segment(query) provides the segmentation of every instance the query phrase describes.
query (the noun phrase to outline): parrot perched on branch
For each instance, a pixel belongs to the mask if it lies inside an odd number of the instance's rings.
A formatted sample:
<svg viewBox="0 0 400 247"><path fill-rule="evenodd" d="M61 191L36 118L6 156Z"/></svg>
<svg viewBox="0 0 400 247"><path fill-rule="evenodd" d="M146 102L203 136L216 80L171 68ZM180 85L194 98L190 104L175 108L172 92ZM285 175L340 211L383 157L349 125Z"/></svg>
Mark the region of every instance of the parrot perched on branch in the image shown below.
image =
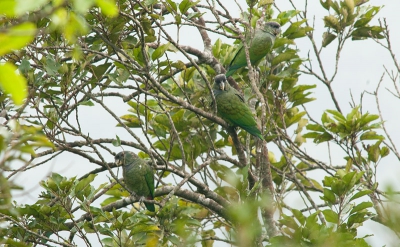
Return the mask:
<svg viewBox="0 0 400 247"><path fill-rule="evenodd" d="M239 127L245 130L252 135L259 138L259 139L264 140L263 136L257 126L257 123L250 109L246 103L245 103L243 98L237 90L230 86L224 74L220 74L215 77L215 81L213 91L215 98L217 106L217 115L226 121L230 125Z"/></svg>
<svg viewBox="0 0 400 247"><path fill-rule="evenodd" d="M115 157L115 164L118 166L122 166L123 170L123 176L125 184L127 188L130 192L134 192L137 196L144 197L149 200L154 200L154 173L152 167L144 160L138 157L135 153L128 151L124 151L119 153ZM150 211L155 212L155 208L154 204L144 202L146 208Z"/></svg>
<svg viewBox="0 0 400 247"><path fill-rule="evenodd" d="M258 64L272 49L274 45L276 37L281 31L279 23L273 21L265 23L258 23L253 36L246 42L248 47L251 65L254 66ZM232 75L235 71L243 67L247 66L246 56L245 49L243 45L241 45L236 54L230 63L228 70L225 75L228 77Z"/></svg>

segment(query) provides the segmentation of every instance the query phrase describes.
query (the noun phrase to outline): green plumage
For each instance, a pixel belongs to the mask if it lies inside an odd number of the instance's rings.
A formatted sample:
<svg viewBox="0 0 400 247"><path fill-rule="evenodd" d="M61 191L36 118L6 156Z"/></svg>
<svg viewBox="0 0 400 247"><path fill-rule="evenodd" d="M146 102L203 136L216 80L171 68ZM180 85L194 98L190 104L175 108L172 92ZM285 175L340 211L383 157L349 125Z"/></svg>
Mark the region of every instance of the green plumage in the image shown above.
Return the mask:
<svg viewBox="0 0 400 247"><path fill-rule="evenodd" d="M144 197L149 200L154 200L154 173L152 167L144 160L138 157L135 153L127 151L118 153L115 157L115 162L118 166L122 166L123 170L123 175L126 186L130 191L130 192L134 192L137 196ZM144 202L144 204L149 211L155 212L155 208L154 204Z"/></svg>
<svg viewBox="0 0 400 247"><path fill-rule="evenodd" d="M226 79L226 77L223 73L215 77L215 81L213 91L216 100L217 108L217 115L223 119L229 124L233 126L238 126L245 130L252 135L257 137L262 140L264 140L259 129L257 128L257 124L251 111L248 106L244 101L242 97L237 90L230 86Z"/></svg>
<svg viewBox="0 0 400 247"><path fill-rule="evenodd" d="M276 37L280 32L280 25L276 22L268 22L263 24L259 24L255 30L254 34L247 42L249 50L250 61L252 66L257 65L271 50L274 44ZM232 60L226 73L226 77L231 76L234 72L240 68L247 66L246 56L244 47L241 45L238 50L236 54Z"/></svg>

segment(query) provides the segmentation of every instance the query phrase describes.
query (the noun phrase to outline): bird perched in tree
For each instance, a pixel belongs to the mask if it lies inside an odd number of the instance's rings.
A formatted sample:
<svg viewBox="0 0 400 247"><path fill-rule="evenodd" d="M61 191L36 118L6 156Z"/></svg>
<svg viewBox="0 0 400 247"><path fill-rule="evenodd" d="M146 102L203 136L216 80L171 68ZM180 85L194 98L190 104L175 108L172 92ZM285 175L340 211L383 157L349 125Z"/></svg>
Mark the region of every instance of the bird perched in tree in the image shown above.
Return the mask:
<svg viewBox="0 0 400 247"><path fill-rule="evenodd" d="M122 166L123 170L123 177L127 188L130 192L134 192L137 196L144 197L147 199L152 200L154 199L154 173L152 167L144 160L138 157L135 153L128 151L124 151L119 153L115 157L115 164L118 166ZM144 202L146 208L150 211L155 212L155 208L154 204Z"/></svg>
<svg viewBox="0 0 400 247"><path fill-rule="evenodd" d="M258 64L271 50L275 42L276 37L281 31L279 23L273 21L265 23L258 23L253 36L247 40L251 65L254 66ZM231 62L226 73L226 77L230 76L237 70L242 67L247 66L247 63L245 49L243 45L241 45Z"/></svg>
<svg viewBox="0 0 400 247"><path fill-rule="evenodd" d="M215 81L213 91L215 98L217 106L217 115L226 121L230 125L234 126L238 126L245 130L252 135L257 137L262 140L264 140L259 129L257 127L257 123L250 109L246 103L245 103L243 98L237 90L230 86L224 74L220 74L215 77Z"/></svg>

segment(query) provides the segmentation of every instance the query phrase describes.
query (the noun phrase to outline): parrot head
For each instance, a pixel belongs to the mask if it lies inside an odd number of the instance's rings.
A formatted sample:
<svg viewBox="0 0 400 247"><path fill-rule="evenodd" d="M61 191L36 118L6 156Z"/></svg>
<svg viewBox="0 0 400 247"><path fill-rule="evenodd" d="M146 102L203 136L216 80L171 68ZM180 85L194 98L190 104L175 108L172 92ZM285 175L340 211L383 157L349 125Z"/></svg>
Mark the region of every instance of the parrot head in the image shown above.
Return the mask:
<svg viewBox="0 0 400 247"><path fill-rule="evenodd" d="M129 151L123 151L119 153L115 156L115 164L118 166L122 166L126 164L128 164L134 159L139 157L134 153Z"/></svg>
<svg viewBox="0 0 400 247"><path fill-rule="evenodd" d="M220 74L218 75L214 78L215 82L215 83L214 87L218 89L223 91L228 90L227 86L227 82L226 77L224 74Z"/></svg>
<svg viewBox="0 0 400 247"><path fill-rule="evenodd" d="M275 36L279 35L281 31L280 27L281 27L279 23L272 21L265 23L263 29L268 32Z"/></svg>

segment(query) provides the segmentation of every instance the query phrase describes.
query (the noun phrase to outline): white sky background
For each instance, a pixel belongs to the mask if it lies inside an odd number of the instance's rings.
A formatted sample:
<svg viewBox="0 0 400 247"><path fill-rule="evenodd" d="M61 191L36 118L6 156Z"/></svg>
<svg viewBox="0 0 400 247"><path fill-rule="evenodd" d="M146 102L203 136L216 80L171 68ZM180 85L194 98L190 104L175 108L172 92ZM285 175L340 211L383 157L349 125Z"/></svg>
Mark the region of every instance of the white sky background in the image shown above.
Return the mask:
<svg viewBox="0 0 400 247"><path fill-rule="evenodd" d="M390 55L385 49L371 40L355 41L349 40L342 51L339 66L339 72L334 82L333 87L342 110L346 115L350 110L350 91L353 95L356 103L359 104L361 93L366 90L370 92L374 91L384 71L384 64L390 71L394 68ZM75 155L62 154L51 162L16 176L14 182L25 187L23 194L15 193L14 199L19 203L32 203L36 201L38 195L42 190L38 184L40 180L44 179L52 172L56 172L68 177L76 176L78 177L98 167ZM106 117L109 113L98 107L80 107L81 126L91 137L114 138L116 134L123 139L128 134L121 128L115 128L116 123L112 118ZM386 88L393 90L393 85L386 74L380 90L381 107L387 128L394 142L400 146L398 127L400 123L400 117L396 106L400 105L400 100L387 92ZM400 35L398 31L400 27L400 0L373 0L366 4L379 6L385 5L378 15L379 18L386 18L390 28L392 44L395 54L400 54ZM308 111L312 113L313 119L320 120L324 109L335 109L325 86L314 78L309 76L300 75L300 83L307 84L317 84L317 88L313 90L313 95L317 100L306 105ZM380 189L384 190L387 185L391 185L399 190L400 186L399 178L400 170L400 162L391 154L379 165L377 174ZM359 237L369 233L375 235L366 239L373 246L398 246L399 242L391 232L377 223L369 222L359 229ZM322 18L329 13L322 8L317 0L309 0L308 18L315 18L315 40L320 44L324 30ZM322 57L330 78L334 67L336 43L332 42L323 52ZM318 159L328 162L327 155L327 144L317 146L309 141L304 147L310 154ZM180 43L197 47L202 49L203 45L198 34L191 32L187 35L184 27L181 31ZM127 115L129 107L120 100L105 98L105 102L118 116ZM369 95L365 95L363 102L363 111L377 115L375 99ZM305 58L311 46L307 38L295 40L301 56ZM287 0L276 0L279 10L291 10L292 7ZM332 165L344 165L343 154L332 155ZM108 181L107 176L111 176L105 172L97 177L94 186ZM232 10L231 15L239 17L238 9L233 5L233 1L225 1L230 3L226 5ZM294 0L298 9L303 10L304 6L303 1ZM210 34L213 44L216 40L217 35ZM113 161L113 157L106 154L105 158L109 161ZM299 199L293 198L293 204L300 203ZM245 1L239 1L244 9L246 8ZM369 24L378 25L377 18ZM223 41L233 43L233 40L223 39ZM317 70L316 61L311 61L315 64L313 69ZM113 149L117 152L121 150L117 148ZM285 25L283 31L289 26Z"/></svg>

